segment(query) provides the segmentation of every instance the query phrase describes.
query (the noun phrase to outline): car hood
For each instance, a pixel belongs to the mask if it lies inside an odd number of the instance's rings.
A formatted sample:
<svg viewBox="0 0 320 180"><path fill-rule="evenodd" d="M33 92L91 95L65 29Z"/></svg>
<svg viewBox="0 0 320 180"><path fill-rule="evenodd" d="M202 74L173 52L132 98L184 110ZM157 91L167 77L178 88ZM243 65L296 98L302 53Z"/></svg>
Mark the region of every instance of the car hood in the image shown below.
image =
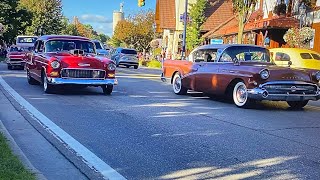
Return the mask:
<svg viewBox="0 0 320 180"><path fill-rule="evenodd" d="M241 63L241 69L245 69L247 71L252 72L255 74L259 74L263 69L267 69L270 73L270 78L269 76L268 81L277 81L281 80L288 81L299 81L312 82L313 80L311 71L306 69L301 69L286 67L277 66L273 64L269 63L248 63L244 62L246 63Z"/></svg>
<svg viewBox="0 0 320 180"><path fill-rule="evenodd" d="M24 55L28 52L12 52L8 53L9 56L14 55Z"/></svg>
<svg viewBox="0 0 320 180"><path fill-rule="evenodd" d="M103 69L105 68L105 64L110 62L111 61L106 58L97 56L89 54L81 56L74 55L69 53L49 53L46 55L50 57L48 58L55 58L60 61L61 64L63 68L78 68L97 69Z"/></svg>

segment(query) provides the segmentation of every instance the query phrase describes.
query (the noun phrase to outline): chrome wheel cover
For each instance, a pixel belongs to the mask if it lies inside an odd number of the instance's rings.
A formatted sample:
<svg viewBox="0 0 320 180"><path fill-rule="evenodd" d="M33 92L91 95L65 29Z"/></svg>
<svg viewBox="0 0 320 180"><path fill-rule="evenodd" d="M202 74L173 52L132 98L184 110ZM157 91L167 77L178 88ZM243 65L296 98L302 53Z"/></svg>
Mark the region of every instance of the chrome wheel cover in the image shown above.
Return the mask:
<svg viewBox="0 0 320 180"><path fill-rule="evenodd" d="M235 104L240 107L245 105L246 104L248 99L248 95L246 85L242 82L240 82L236 84L234 88L233 95L233 99Z"/></svg>
<svg viewBox="0 0 320 180"><path fill-rule="evenodd" d="M44 77L43 84L44 91L46 91L48 87L47 81L46 77Z"/></svg>
<svg viewBox="0 0 320 180"><path fill-rule="evenodd" d="M173 89L175 93L179 93L181 89L182 84L181 79L179 75L176 75L175 79L174 77L173 88Z"/></svg>

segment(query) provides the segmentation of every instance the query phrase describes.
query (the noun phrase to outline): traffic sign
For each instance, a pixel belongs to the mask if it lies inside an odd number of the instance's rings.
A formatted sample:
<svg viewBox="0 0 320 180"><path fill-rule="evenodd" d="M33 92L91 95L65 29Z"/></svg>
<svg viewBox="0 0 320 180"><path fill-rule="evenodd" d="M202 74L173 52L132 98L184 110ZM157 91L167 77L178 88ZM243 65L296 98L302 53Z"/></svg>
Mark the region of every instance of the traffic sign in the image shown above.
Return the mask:
<svg viewBox="0 0 320 180"><path fill-rule="evenodd" d="M210 42L210 44L223 44L223 39L211 39Z"/></svg>

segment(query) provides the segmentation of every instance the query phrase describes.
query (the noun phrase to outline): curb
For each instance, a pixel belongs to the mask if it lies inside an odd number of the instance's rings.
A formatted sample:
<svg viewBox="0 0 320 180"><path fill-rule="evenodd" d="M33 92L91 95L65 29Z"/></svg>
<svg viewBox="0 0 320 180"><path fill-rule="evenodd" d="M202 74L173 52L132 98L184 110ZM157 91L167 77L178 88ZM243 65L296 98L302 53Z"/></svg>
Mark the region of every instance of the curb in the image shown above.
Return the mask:
<svg viewBox="0 0 320 180"><path fill-rule="evenodd" d="M13 138L5 127L1 120L0 121L0 132L4 134L4 135L8 141L8 143L12 150L15 155L19 158L24 166L34 174L35 174L38 180L47 180L44 175L31 164L31 163L20 148L19 147Z"/></svg>

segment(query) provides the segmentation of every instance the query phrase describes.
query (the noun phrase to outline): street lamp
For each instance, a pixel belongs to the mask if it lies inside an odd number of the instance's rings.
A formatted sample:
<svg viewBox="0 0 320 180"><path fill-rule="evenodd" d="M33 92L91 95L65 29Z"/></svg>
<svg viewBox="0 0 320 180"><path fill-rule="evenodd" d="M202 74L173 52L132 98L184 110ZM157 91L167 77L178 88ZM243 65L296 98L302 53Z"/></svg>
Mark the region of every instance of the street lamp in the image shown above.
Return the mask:
<svg viewBox="0 0 320 180"><path fill-rule="evenodd" d="M304 16L306 12L306 7L304 2L302 2L299 8L300 22L300 30L302 27L302 21Z"/></svg>
<svg viewBox="0 0 320 180"><path fill-rule="evenodd" d="M187 27L187 21L188 11L187 13L188 7L188 0L185 0L185 12L184 17L183 21L184 19L184 23L183 38L183 43L182 48L181 59L184 59L186 55L186 37L187 31L186 33Z"/></svg>

